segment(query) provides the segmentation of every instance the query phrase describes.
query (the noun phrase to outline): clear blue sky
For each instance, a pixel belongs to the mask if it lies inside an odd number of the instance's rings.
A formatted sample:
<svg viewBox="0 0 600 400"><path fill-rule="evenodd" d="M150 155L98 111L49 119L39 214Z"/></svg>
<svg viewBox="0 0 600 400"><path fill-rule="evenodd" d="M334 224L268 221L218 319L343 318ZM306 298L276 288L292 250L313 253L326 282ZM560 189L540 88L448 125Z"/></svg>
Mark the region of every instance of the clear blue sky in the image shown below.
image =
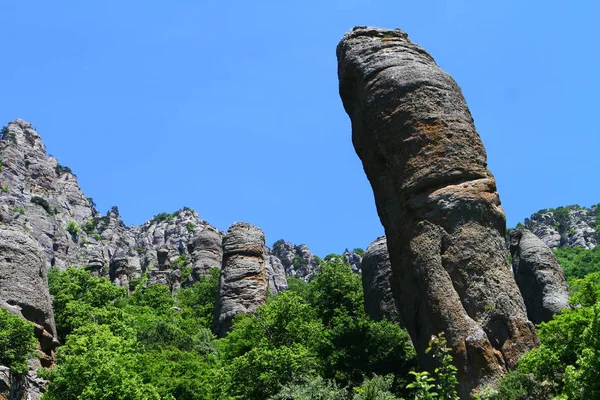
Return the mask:
<svg viewBox="0 0 600 400"><path fill-rule="evenodd" d="M1 1L0 50L0 125L19 117L31 122L40 132L50 152L77 174L85 194L94 198L101 213L117 204L126 223L138 225L158 213L190 206L212 224L225 231L233 221L246 221L264 228L269 244L280 238L307 245L319 255L367 245L383 232L375 210L371 189L351 145L350 124L338 95L335 48L344 33L357 24L405 29L412 40L424 47L461 85L488 153L489 167L495 175L510 226L540 209L577 203L586 206L599 202L600 140L598 97L600 90L599 30L600 2L594 1L368 1L113 1Z"/></svg>

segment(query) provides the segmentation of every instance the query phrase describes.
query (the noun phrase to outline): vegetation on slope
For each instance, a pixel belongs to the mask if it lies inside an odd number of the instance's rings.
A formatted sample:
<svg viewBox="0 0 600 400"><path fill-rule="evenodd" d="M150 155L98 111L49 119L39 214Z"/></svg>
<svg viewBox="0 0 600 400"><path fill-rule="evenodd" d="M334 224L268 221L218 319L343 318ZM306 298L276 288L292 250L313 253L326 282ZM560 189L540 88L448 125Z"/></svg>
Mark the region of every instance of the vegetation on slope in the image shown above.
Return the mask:
<svg viewBox="0 0 600 400"><path fill-rule="evenodd" d="M53 295L58 330L63 344L58 351L57 368L44 372L50 383L43 400L98 399L366 399L395 399L405 395L411 398L431 398L437 393L454 400L452 379L420 373L410 376L416 367L415 353L407 333L397 325L387 321L376 322L368 319L364 311L361 281L339 257L333 257L322 265L316 277L309 283L290 278L290 290L269 297L268 302L253 314L236 316L231 331L224 339L216 339L210 331L219 270L213 270L210 275L192 287L181 289L173 296L164 285L146 286L143 280L130 295L104 278L94 278L85 269L52 270L49 275L50 288ZM441 341L437 339L432 346L448 367L451 359Z"/></svg>

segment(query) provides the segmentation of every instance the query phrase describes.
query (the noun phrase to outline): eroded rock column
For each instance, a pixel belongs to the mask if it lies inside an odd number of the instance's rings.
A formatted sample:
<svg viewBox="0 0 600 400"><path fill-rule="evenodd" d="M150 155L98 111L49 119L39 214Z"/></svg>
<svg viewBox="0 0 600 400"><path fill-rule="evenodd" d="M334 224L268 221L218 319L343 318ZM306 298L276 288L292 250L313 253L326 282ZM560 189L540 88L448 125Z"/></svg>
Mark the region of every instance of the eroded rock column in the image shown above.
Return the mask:
<svg viewBox="0 0 600 400"><path fill-rule="evenodd" d="M568 308L569 291L562 269L556 257L550 248L540 239L527 229L518 228L510 232L510 250L512 257L515 279L523 297L526 306L529 319L536 324L550 320L554 314L559 313L561 309Z"/></svg>
<svg viewBox="0 0 600 400"><path fill-rule="evenodd" d="M352 123L352 140L374 192L378 214L385 229L393 274L393 291L402 316L424 367L433 368L433 360L424 353L431 336L443 331L452 349L459 374L461 398L467 398L474 389L494 383L510 367L516 366L517 358L537 344L534 326L528 321L524 304L511 272L504 241L505 221L493 177L487 168L486 154L461 91L453 79L439 68L429 54L412 42L404 31L357 27L345 35L337 49L341 99Z"/></svg>
<svg viewBox="0 0 600 400"><path fill-rule="evenodd" d="M223 239L223 261L219 286L217 302L215 309L215 319L212 331L219 337L224 337L230 328L233 317L240 313L251 313L260 305L265 304L269 285L266 269L267 261L264 233L260 228L242 222L233 224L229 229Z"/></svg>

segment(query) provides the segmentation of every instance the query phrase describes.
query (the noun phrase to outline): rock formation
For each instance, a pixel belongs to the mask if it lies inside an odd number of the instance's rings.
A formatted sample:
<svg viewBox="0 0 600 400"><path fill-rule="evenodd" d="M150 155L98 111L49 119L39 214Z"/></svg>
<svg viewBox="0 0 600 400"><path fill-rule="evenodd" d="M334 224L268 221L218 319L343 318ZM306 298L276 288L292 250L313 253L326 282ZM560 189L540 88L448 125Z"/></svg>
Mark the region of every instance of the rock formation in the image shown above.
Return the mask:
<svg viewBox="0 0 600 400"><path fill-rule="evenodd" d="M383 236L376 239L367 249L361 263L362 273L362 282L364 294L365 311L370 318L378 321L385 318L395 322L400 322L400 315L392 291L392 274L391 267L387 245L386 237Z"/></svg>
<svg viewBox="0 0 600 400"><path fill-rule="evenodd" d="M342 255L345 263L349 264L353 273L360 274L361 274L361 267L362 259L361 255L355 252L350 252L347 248Z"/></svg>
<svg viewBox="0 0 600 400"><path fill-rule="evenodd" d="M568 308L569 293L562 269L551 249L541 240L529 230L522 228L518 228L510 232L510 252L512 256L512 263L515 279L523 297L526 306L529 319L536 324L548 321L563 308Z"/></svg>
<svg viewBox="0 0 600 400"><path fill-rule="evenodd" d="M525 219L524 226L543 241L546 245L552 249L564 246L592 249L596 246L599 238L600 232L596 231L598 224L600 212L600 203L588 208L575 205L541 210Z"/></svg>
<svg viewBox="0 0 600 400"><path fill-rule="evenodd" d="M310 251L307 246L303 244L299 245L294 245L283 240L279 240L274 243L270 253L278 258L283 265L287 276L295 277L303 279L307 281L313 278L319 265L319 261Z"/></svg>
<svg viewBox="0 0 600 400"><path fill-rule="evenodd" d="M265 239L263 231L259 228L245 223L234 223L229 229L223 239L223 261L216 305L213 332L219 337L224 337L230 327L234 316L241 313L251 313L260 305L265 304L268 290L269 282L266 270L268 260L265 245Z"/></svg>
<svg viewBox="0 0 600 400"><path fill-rule="evenodd" d="M43 380L37 377L37 369L41 367L51 367L54 362L54 352L58 344L55 335L56 329L46 275L46 268L44 256L38 245L30 236L16 228L1 226L0 233L0 306L12 313L30 321L34 324L34 334L39 342L40 358L32 358L29 363L30 371L25 375L8 379L10 375L6 367L0 366L0 393L10 391L12 398L39 399L43 390Z"/></svg>
<svg viewBox="0 0 600 400"><path fill-rule="evenodd" d="M505 216L500 204L494 179L487 168L486 154L460 89L453 79L438 67L431 56L410 40L404 31L362 27L356 27L344 36L337 49L340 92L344 107L352 122L352 141L374 191L378 214L385 229L393 274L393 290L404 323L409 332L423 366L432 370L435 362L425 353L430 337L443 331L453 352L458 370L460 396L465 399L476 389L492 384L510 367L515 367L518 357L536 345L537 339L533 325L528 321L524 304L511 272L505 245Z"/></svg>

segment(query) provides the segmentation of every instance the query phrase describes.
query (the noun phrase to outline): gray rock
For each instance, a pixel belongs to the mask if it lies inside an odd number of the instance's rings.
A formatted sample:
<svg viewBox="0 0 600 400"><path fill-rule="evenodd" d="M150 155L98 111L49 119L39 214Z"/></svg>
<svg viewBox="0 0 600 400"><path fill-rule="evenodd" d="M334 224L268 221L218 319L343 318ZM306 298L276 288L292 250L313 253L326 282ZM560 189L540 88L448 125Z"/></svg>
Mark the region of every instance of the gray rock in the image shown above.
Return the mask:
<svg viewBox="0 0 600 400"><path fill-rule="evenodd" d="M259 306L265 303L269 284L266 270L267 260L264 233L260 228L244 223L234 223L227 232L223 240L223 261L214 318L213 331L218 337L224 337L230 328L233 317L241 313L251 313Z"/></svg>
<svg viewBox="0 0 600 400"><path fill-rule="evenodd" d="M288 288L288 285L285 273L285 270L281 261L275 256L271 255L267 257L266 273L268 278L269 286L269 291L274 294L276 294Z"/></svg>
<svg viewBox="0 0 600 400"><path fill-rule="evenodd" d="M362 260L362 282L364 294L365 311L369 317L377 321L385 319L400 323L401 321L398 309L392 291L392 273L386 239L383 235L369 245Z"/></svg>
<svg viewBox="0 0 600 400"><path fill-rule="evenodd" d="M205 276L211 268L221 268L223 255L222 242L222 233L211 227L206 227L193 236L187 247L192 260L193 260L192 272L190 276L190 283L196 282L200 277Z"/></svg>
<svg viewBox="0 0 600 400"><path fill-rule="evenodd" d="M352 140L374 192L378 214L385 229L393 274L393 290L405 325L417 350L421 364L428 369L435 368L435 362L425 351L431 336L444 331L458 370L460 398L467 398L474 391L492 384L506 372L506 367L514 367L519 357L538 343L533 325L528 321L524 304L511 272L505 245L505 216L500 204L494 179L487 167L486 154L460 89L454 80L437 66L430 55L411 41L404 31L364 27L357 27L345 35L337 49L340 96L352 123Z"/></svg>
<svg viewBox="0 0 600 400"><path fill-rule="evenodd" d="M311 252L306 245L294 245L283 240L278 240L273 246L270 253L278 258L281 262L285 270L286 276L298 278L308 281L314 277L319 266L319 261Z"/></svg>
<svg viewBox="0 0 600 400"><path fill-rule="evenodd" d="M342 255L345 263L349 264L353 273L360 274L361 274L361 268L362 258L358 253L350 252L347 248Z"/></svg>
<svg viewBox="0 0 600 400"><path fill-rule="evenodd" d="M44 257L38 245L30 236L16 228L1 226L0 231L0 277L0 306L36 324L36 335L40 341L42 351L49 357L53 357L53 352L58 343L54 338L56 331L51 301L47 281Z"/></svg>
<svg viewBox="0 0 600 400"><path fill-rule="evenodd" d="M573 205L571 206L540 210L529 218L525 219L524 226L544 242L546 245L552 249L564 246L573 247L580 247L588 249L593 249L597 244L600 233L596 231L598 210L599 205L595 205L590 208Z"/></svg>
<svg viewBox="0 0 600 400"><path fill-rule="evenodd" d="M518 228L510 232L510 250L512 257L512 264L516 282L524 299L529 319L536 324L551 320L553 315L559 313L561 309L569 308L568 300L570 296L561 266L550 248L541 240L529 230L522 228Z"/></svg>

